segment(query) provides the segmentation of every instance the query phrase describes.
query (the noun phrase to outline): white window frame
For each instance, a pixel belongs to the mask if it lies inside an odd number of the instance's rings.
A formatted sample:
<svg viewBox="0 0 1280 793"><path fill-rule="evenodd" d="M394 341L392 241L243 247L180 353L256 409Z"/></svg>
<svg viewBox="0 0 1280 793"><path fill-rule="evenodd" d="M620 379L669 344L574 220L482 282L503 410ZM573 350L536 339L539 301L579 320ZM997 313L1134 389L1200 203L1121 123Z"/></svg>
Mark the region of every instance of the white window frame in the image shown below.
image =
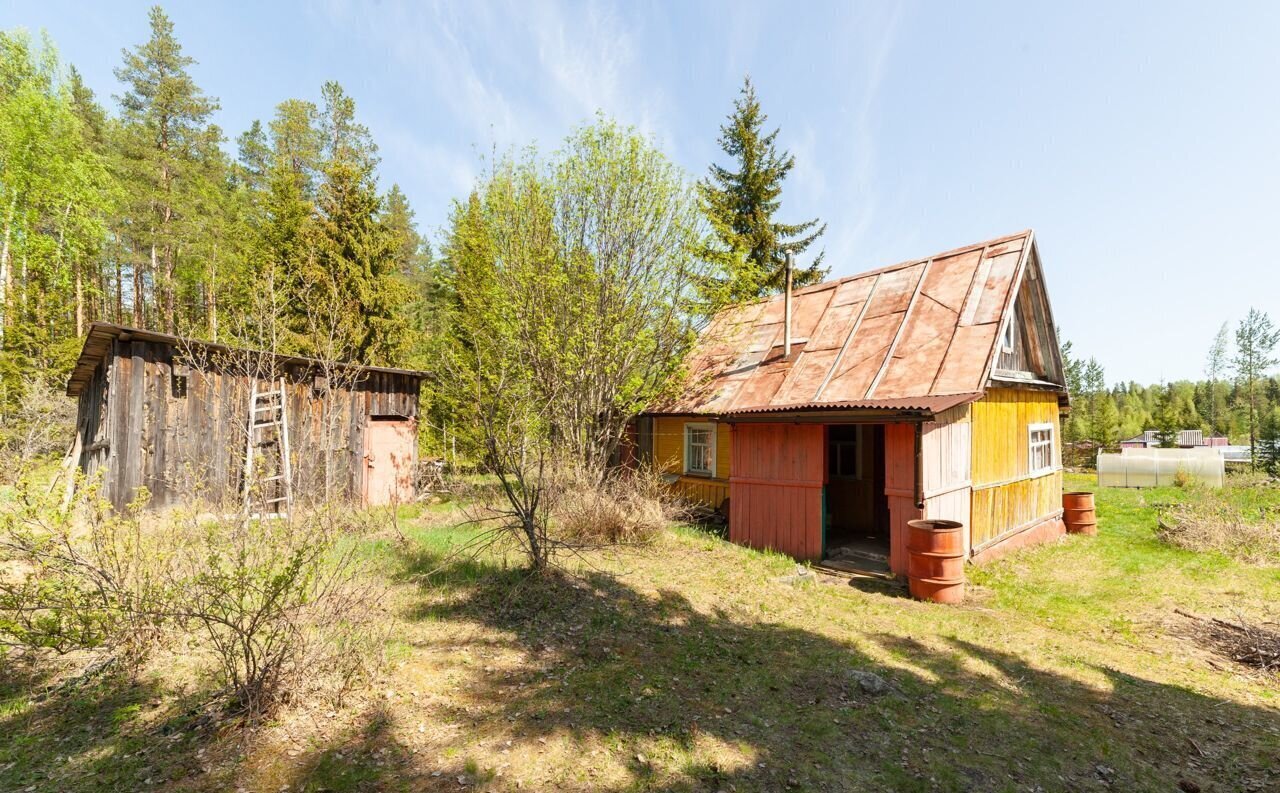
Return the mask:
<svg viewBox="0 0 1280 793"><path fill-rule="evenodd" d="M1035 476L1051 472L1056 469L1055 461L1056 457L1056 432L1053 423L1040 423L1028 425L1028 461L1029 475ZM1048 452L1046 467L1034 467L1035 453L1037 449L1047 447ZM1041 441L1035 441L1035 433L1046 430L1048 434L1047 440Z"/></svg>
<svg viewBox="0 0 1280 793"><path fill-rule="evenodd" d="M1014 351L1014 339L1013 334L1014 322L1014 318L1010 317L1002 330L1001 339L1002 352L1007 353Z"/></svg>
<svg viewBox="0 0 1280 793"><path fill-rule="evenodd" d="M684 424L683 439L683 471L686 475L716 478L716 451L717 429L715 423L703 422L690 422ZM691 467L691 451L690 430L707 431L709 435L709 448L711 464L709 470L695 469Z"/></svg>

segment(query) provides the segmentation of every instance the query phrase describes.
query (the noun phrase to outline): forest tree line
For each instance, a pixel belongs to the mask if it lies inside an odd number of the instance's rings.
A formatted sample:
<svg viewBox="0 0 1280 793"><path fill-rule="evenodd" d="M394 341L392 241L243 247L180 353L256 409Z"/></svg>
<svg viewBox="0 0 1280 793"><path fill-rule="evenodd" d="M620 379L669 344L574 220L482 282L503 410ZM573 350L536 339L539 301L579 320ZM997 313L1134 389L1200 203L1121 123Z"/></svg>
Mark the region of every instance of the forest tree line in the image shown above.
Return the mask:
<svg viewBox="0 0 1280 793"><path fill-rule="evenodd" d="M1154 429L1162 445L1173 446L1180 430L1200 430L1207 436L1224 436L1233 444L1257 447L1260 465L1277 474L1280 467L1280 377L1276 376L1280 331L1266 313L1252 308L1234 328L1225 322L1210 342L1205 358L1204 379L1143 385L1133 381L1108 385L1104 369L1096 359L1076 357L1071 342L1062 343L1064 368L1072 400L1072 410L1063 423L1064 439L1069 446L1081 445L1085 461L1098 450L1114 450L1124 440Z"/></svg>
<svg viewBox="0 0 1280 793"><path fill-rule="evenodd" d="M782 183L796 161L777 145L748 78L718 140L732 165L712 165L703 181L692 180L643 137L601 116L568 135L564 147L574 155L552 164L499 155L467 197L457 197L436 257L402 189L380 185L378 147L357 116L354 100L334 81L319 86L319 102L293 97L232 139L212 121L220 102L199 87L169 17L158 6L149 12L150 37L123 52L115 73L122 90L108 101L94 95L74 67L60 63L54 43L19 30L0 35L0 426L39 388L49 400L73 364L90 321L99 320L278 352L430 370L438 383L456 383L449 356L484 336L539 343L520 352L534 357L560 354L522 327L523 337L503 336L489 298L502 297L501 311L563 312L557 332L581 333L587 304L512 305L502 289L477 297L496 283L547 293L549 278L569 294L596 296L601 336L582 339L582 349L619 361L664 357L635 383L623 383L588 421L612 426L661 390L690 342L688 330L721 304L777 292L785 252L803 253L826 229L817 219L785 224L777 219ZM427 388L422 438L429 451L450 448L474 401L447 388ZM676 290L612 256L617 238L646 228L667 237L648 242L678 274ZM655 191L671 201L628 203L631 217L621 218L605 202L632 199L632 190ZM578 232L597 219L606 249L554 237ZM799 286L825 277L821 252L795 274ZM578 215L558 218L550 201L566 202ZM556 362L570 378L582 362ZM526 248L503 249L513 238Z"/></svg>
<svg viewBox="0 0 1280 793"><path fill-rule="evenodd" d="M431 255L404 194L397 186L379 187L377 146L356 116L354 100L334 81L320 87L321 102L287 98L265 123L255 122L232 143L211 118L219 103L196 84L168 17L157 7L150 12L150 40L125 52L115 73L123 88L110 109L94 96L74 67L63 67L51 42L20 32L0 32L0 224L0 408L15 406L33 372L57 380L70 369L89 321L102 320L216 341L250 343L291 353L329 356L378 364L409 361L415 321L431 275Z"/></svg>
<svg viewBox="0 0 1280 793"><path fill-rule="evenodd" d="M605 434L604 449L615 443L620 421L665 388L697 322L723 304L778 292L785 253L803 254L826 229L818 218L790 224L779 219L781 187L795 160L780 146L748 78L717 140L728 163L712 163L701 181L691 180L642 137L602 117L570 134L564 146L571 156L547 162L500 155L468 196L455 200L436 256L401 188L380 183L378 148L349 95L334 81L319 86L319 101L292 97L232 139L212 121L219 101L199 88L169 17L158 6L149 12L150 37L123 52L115 72L122 90L109 100L94 96L74 67L60 63L54 43L19 30L0 34L0 425L36 387L59 389L77 355L88 323L99 320L288 353L432 370L438 382L456 382L457 353L479 354L493 338L526 345L517 350L488 350L513 371L526 364L540 366L542 380L526 384L548 402L564 402L567 394L598 403L590 416L566 406L557 419L556 436ZM1265 314L1254 312L1234 330L1218 334L1205 379L1156 385L1108 384L1100 365L1064 349L1074 408L1064 427L1065 440L1109 448L1145 430L1203 429L1244 443L1277 435L1280 388L1274 373L1275 332ZM427 388L422 414L425 450L442 452L473 417L474 399L443 388ZM628 232L662 228L662 265L679 276L670 282L650 271L618 270L609 255ZM601 203L656 189L666 203L636 202L623 220ZM592 305L554 302L547 278L566 294L594 297L598 323L583 323ZM826 277L820 250L794 274L797 287ZM627 382L615 364L657 354L665 359ZM602 392L600 383L574 380L588 359L615 379ZM507 328L502 318L522 313L547 325ZM562 238L586 229L603 235L585 243ZM526 290L540 301L513 302L513 288ZM637 287L681 285L642 296ZM578 355L566 353L565 338L578 344ZM548 366L565 377L548 381Z"/></svg>

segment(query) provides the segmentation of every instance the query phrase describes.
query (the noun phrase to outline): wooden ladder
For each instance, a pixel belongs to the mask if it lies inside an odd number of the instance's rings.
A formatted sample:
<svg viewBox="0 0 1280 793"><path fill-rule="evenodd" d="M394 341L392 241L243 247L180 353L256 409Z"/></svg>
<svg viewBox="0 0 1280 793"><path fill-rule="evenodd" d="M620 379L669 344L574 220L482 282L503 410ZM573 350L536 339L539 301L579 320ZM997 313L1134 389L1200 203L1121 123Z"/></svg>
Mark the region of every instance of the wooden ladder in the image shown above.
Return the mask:
<svg viewBox="0 0 1280 793"><path fill-rule="evenodd" d="M245 511L253 517L286 517L292 504L292 481L286 403L285 381L282 376L276 384L276 390L259 391L257 378L253 378L250 395L244 477L244 497ZM252 515L252 505L255 486L277 481L281 483L278 494L262 500L263 506L280 504L276 511L263 515ZM255 478L256 468L255 450L273 448L277 451L277 463L271 476ZM278 428L274 437L264 437L273 428Z"/></svg>

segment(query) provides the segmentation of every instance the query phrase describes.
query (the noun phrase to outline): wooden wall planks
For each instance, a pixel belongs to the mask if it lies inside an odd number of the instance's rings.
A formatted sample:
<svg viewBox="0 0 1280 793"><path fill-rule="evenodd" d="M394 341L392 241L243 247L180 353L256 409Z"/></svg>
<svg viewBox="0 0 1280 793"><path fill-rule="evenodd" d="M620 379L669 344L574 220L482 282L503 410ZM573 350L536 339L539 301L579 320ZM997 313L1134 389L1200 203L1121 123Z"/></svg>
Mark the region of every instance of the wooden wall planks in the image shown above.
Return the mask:
<svg viewBox="0 0 1280 793"><path fill-rule="evenodd" d="M976 548L1039 519L1053 515L1061 506L1061 442L1058 394L1036 390L990 389L985 397L972 405L973 441L973 491L971 513L970 546ZM1031 478L1028 460L1029 427L1034 424L1050 424L1054 429L1054 471Z"/></svg>
<svg viewBox="0 0 1280 793"><path fill-rule="evenodd" d="M716 423L716 477L684 475L683 471L684 463L684 443L685 425L691 423L707 423L702 419L687 417L664 417L653 417L651 441L653 449L653 464L662 472L678 476L673 488L685 499L717 509L729 495L729 476L733 441L730 424Z"/></svg>
<svg viewBox="0 0 1280 793"><path fill-rule="evenodd" d="M916 506L915 493L915 425L907 423L890 423L885 425L885 454L886 476L885 487L889 510L890 528L890 569L896 574L905 574L907 566L906 544L908 532L907 522L922 517L924 513Z"/></svg>
<svg viewBox="0 0 1280 793"><path fill-rule="evenodd" d="M81 434L80 469L89 475L106 466L103 496L119 509L128 505L142 486L150 490L152 506L161 507L193 500L216 503L240 498L251 378L219 362L191 365L185 378L174 378L174 360L181 357L172 345L159 342L117 340L79 396L78 430ZM313 389L313 373L294 365L284 372L296 494L357 498L363 493L365 428L371 416L384 415L416 419L421 380L409 374L378 372L338 387L331 394Z"/></svg>
<svg viewBox="0 0 1280 793"><path fill-rule="evenodd" d="M820 559L822 555L822 492L826 479L826 433L823 425L769 424L742 424L735 427L730 484L730 541L752 547L772 549L800 559Z"/></svg>

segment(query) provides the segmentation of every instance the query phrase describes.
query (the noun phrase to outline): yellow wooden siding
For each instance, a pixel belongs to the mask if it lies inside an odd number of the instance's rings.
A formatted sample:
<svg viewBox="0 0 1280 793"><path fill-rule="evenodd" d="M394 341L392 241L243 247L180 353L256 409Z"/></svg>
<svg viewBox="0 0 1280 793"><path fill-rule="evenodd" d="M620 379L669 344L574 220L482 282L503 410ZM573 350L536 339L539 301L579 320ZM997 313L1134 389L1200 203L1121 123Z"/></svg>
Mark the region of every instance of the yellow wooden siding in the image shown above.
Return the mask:
<svg viewBox="0 0 1280 793"><path fill-rule="evenodd" d="M985 397L972 405L972 483L970 545L977 547L1010 531L1024 527L1061 509L1061 442L1058 396L1050 392L1008 389L991 389ZM1029 470L1029 427L1034 424L1051 424L1054 429L1054 472L1031 477Z"/></svg>
<svg viewBox="0 0 1280 793"><path fill-rule="evenodd" d="M662 472L679 475L674 487L681 496L695 502L716 508L729 496L729 483L731 452L731 431L729 425L721 423L716 424L715 477L684 475L684 427L690 423L706 423L699 420L686 418L656 417L653 426L653 442L655 464Z"/></svg>
<svg viewBox="0 0 1280 793"><path fill-rule="evenodd" d="M1054 427L1054 444L1055 466L1060 466L1060 434L1058 396L1051 392L1005 389L991 389L985 397L972 405L972 480L975 487L1025 478L1028 474L1028 427L1033 424L1048 423Z"/></svg>
<svg viewBox="0 0 1280 793"><path fill-rule="evenodd" d="M1024 527L1061 509L1062 478L1060 470L1050 474L992 487L974 490L972 494L970 541L971 547L975 548L1007 532Z"/></svg>

